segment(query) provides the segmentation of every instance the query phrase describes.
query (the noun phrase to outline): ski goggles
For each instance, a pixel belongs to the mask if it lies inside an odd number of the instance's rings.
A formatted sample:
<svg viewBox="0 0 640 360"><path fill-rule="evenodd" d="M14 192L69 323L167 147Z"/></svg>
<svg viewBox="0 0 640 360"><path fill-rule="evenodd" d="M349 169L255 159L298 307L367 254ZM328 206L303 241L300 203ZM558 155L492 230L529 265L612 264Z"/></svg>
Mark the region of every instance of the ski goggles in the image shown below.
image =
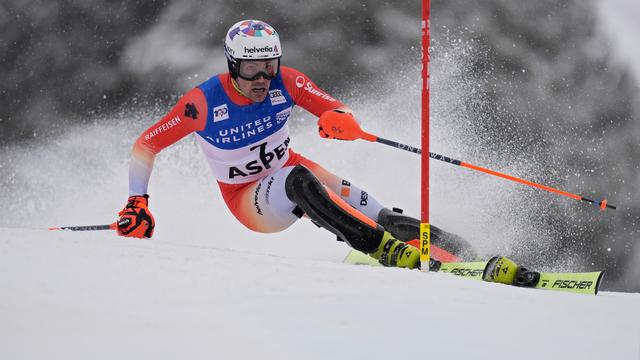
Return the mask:
<svg viewBox="0 0 640 360"><path fill-rule="evenodd" d="M245 80L249 81L253 81L258 80L261 76L268 80L272 80L277 74L279 67L279 59L270 59L268 60L241 60L239 65L238 72L239 77Z"/></svg>

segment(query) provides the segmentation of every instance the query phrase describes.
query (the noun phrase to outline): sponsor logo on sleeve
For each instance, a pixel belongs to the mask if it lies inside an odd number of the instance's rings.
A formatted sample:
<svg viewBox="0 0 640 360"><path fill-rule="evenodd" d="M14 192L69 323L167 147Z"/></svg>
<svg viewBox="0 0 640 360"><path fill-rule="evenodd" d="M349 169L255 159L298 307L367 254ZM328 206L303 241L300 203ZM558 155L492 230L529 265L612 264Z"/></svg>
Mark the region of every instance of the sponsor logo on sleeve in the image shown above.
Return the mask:
<svg viewBox="0 0 640 360"><path fill-rule="evenodd" d="M325 93L313 87L312 83L308 81L302 76L298 75L295 81L295 83L297 88L304 88L308 92L314 95L322 98L331 102L335 102L337 100Z"/></svg>
<svg viewBox="0 0 640 360"><path fill-rule="evenodd" d="M195 103L189 103L185 105L185 111L184 115L194 120L196 120L198 117L199 112L194 104Z"/></svg>
<svg viewBox="0 0 640 360"><path fill-rule="evenodd" d="M313 85L309 82L307 82L304 89L308 92L323 99L327 100L331 102L335 102L336 100L327 94L313 87Z"/></svg>
<svg viewBox="0 0 640 360"><path fill-rule="evenodd" d="M179 116L175 116L175 117L151 130L151 131L144 135L145 140L147 140L147 141L156 136L167 131L173 127L179 125L182 121Z"/></svg>
<svg viewBox="0 0 640 360"><path fill-rule="evenodd" d="M283 94L282 90L279 89L269 90L269 95L271 103L273 106L281 104L286 103L286 99Z"/></svg>
<svg viewBox="0 0 640 360"><path fill-rule="evenodd" d="M224 120L229 119L229 113L228 109L227 104L224 104L213 108L213 116L214 114L213 120L214 122L218 122Z"/></svg>

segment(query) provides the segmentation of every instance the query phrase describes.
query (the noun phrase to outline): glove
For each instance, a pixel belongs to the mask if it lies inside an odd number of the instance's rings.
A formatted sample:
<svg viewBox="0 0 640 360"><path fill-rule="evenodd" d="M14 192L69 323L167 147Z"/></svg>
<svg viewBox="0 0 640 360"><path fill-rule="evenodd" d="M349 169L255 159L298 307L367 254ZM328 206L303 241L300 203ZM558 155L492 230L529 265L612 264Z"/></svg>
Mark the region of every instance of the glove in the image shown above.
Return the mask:
<svg viewBox="0 0 640 360"><path fill-rule="evenodd" d="M320 117L318 121L319 135L324 138L329 138L343 140L353 140L360 139L363 133L359 125L351 113L347 113L336 109L334 110L324 112Z"/></svg>
<svg viewBox="0 0 640 360"><path fill-rule="evenodd" d="M120 217L117 223L117 231L120 236L141 238L145 237L150 238L152 237L155 225L154 219L148 208L148 201L149 195L145 194L145 195L130 196L126 205L123 210L118 213Z"/></svg>

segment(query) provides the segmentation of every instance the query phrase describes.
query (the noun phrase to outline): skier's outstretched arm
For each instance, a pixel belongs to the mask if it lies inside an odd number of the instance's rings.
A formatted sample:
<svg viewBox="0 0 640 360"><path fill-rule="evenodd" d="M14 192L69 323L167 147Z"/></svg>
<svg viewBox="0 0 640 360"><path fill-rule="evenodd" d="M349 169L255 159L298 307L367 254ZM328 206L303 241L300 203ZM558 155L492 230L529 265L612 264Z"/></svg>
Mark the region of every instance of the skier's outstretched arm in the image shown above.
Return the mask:
<svg viewBox="0 0 640 360"><path fill-rule="evenodd" d="M199 88L194 88L182 97L169 113L142 133L133 146L132 155L129 171L129 198L123 210L119 213L118 228L118 233L123 236L136 237L152 237L154 227L154 220L148 208L148 185L156 155L162 150L193 132L205 129L207 113L207 103L204 95Z"/></svg>
<svg viewBox="0 0 640 360"><path fill-rule="evenodd" d="M147 193L149 179L156 155L162 150L195 131L203 130L205 124L207 109L207 105L203 92L198 88L194 88L182 97L169 113L156 123L144 131L138 138L133 147L129 175L129 195L142 195Z"/></svg>

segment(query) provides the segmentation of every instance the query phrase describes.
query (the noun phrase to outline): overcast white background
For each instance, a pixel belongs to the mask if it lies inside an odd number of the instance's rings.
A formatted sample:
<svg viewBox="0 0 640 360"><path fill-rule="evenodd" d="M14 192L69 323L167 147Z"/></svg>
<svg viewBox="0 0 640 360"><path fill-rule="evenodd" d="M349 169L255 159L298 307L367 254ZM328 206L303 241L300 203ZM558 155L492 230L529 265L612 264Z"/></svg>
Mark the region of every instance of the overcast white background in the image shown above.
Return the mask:
<svg viewBox="0 0 640 360"><path fill-rule="evenodd" d="M599 14L604 31L608 34L612 42L614 54L621 63L628 65L634 75L637 86L640 87L640 1L636 0L605 0L598 3Z"/></svg>

